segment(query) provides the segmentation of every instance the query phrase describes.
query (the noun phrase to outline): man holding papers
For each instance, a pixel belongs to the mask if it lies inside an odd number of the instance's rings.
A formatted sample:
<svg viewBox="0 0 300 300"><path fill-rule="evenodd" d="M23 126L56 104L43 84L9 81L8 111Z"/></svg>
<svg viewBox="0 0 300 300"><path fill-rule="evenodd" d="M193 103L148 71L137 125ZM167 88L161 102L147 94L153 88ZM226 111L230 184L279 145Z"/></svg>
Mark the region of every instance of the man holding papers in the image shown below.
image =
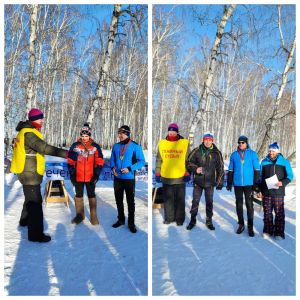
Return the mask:
<svg viewBox="0 0 300 300"><path fill-rule="evenodd" d="M284 231L285 225L284 199L285 193L285 186L291 182L293 178L293 172L289 161L283 157L279 150L278 142L275 142L269 146L269 152L265 159L264 158L261 164L261 190L263 197L264 223L263 236L266 238L274 235L275 239L284 239L285 237ZM273 222L273 209L275 213L275 222Z"/></svg>

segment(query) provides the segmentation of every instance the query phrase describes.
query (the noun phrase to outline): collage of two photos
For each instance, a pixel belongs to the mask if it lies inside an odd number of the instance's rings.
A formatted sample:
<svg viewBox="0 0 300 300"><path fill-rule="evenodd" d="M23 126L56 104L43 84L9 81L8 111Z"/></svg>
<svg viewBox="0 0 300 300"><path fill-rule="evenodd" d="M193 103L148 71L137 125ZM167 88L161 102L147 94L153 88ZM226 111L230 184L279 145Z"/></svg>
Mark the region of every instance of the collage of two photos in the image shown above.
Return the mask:
<svg viewBox="0 0 300 300"><path fill-rule="evenodd" d="M3 4L4 16L4 244L4 296L13 296L292 296L296 295L296 52L296 5L204 4L186 5L162 4L89 4L80 4Z"/></svg>

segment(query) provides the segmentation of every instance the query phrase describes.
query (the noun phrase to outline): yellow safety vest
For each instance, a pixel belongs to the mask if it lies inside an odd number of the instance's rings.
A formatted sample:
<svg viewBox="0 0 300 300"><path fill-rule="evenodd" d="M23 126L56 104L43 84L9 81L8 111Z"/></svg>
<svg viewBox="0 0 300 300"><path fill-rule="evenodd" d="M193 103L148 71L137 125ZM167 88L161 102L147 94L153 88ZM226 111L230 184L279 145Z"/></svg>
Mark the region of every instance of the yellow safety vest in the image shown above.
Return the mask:
<svg viewBox="0 0 300 300"><path fill-rule="evenodd" d="M186 155L188 147L188 143L189 143L187 139L180 139L177 141L173 141L161 140L158 147L162 160L161 168L160 173L162 177L167 178L180 178L184 176L186 170L185 165Z"/></svg>
<svg viewBox="0 0 300 300"><path fill-rule="evenodd" d="M41 139L43 139L43 135L37 129L31 128L22 128L16 137L15 141L12 159L10 171L13 173L19 174L23 172L25 167L26 156L25 147L25 134L29 132L31 132L38 136ZM39 175L44 175L45 169L45 160L44 155L40 154L41 153L36 153L37 165L37 170L36 170Z"/></svg>

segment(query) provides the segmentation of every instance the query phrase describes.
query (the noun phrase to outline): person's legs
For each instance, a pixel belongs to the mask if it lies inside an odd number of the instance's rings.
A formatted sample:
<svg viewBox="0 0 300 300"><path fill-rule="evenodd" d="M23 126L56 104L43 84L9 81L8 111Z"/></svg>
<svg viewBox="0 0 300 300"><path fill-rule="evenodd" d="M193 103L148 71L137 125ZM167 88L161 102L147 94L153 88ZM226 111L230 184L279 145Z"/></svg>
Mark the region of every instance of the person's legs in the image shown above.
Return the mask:
<svg viewBox="0 0 300 300"><path fill-rule="evenodd" d="M125 186L125 190L127 203L128 209L128 226L134 226L135 224L135 181L134 179L132 180L127 180L124 182Z"/></svg>
<svg viewBox="0 0 300 300"><path fill-rule="evenodd" d="M274 235L275 237L278 236L284 239L285 237L284 231L285 229L285 220L284 201L284 197L282 196L274 196L274 200L273 201L274 205L275 217L275 222Z"/></svg>
<svg viewBox="0 0 300 300"><path fill-rule="evenodd" d="M75 192L75 196L74 201L75 203L76 215L72 220L71 222L74 224L78 224L82 222L85 218L84 207L83 195L84 191L84 183L82 182L76 182L75 184L74 182Z"/></svg>
<svg viewBox="0 0 300 300"><path fill-rule="evenodd" d="M176 187L173 185L163 184L163 188L164 206L164 223L167 224L168 224L175 221L174 199L175 195L175 191Z"/></svg>
<svg viewBox="0 0 300 300"><path fill-rule="evenodd" d="M97 217L97 199L95 193L95 184L90 182L86 183L86 188L88 196L89 201L90 215L90 221L92 225L96 225L99 224L99 221Z"/></svg>
<svg viewBox="0 0 300 300"><path fill-rule="evenodd" d="M215 230L215 226L214 228L212 221L213 211L213 201L214 187L212 186L210 187L205 188L205 192L206 210L206 226L211 230Z"/></svg>
<svg viewBox="0 0 300 300"><path fill-rule="evenodd" d="M244 189L245 200L247 211L247 220L248 230L249 236L253 237L254 235L253 227L254 213L253 200L251 196L252 190L252 186L245 186Z"/></svg>
<svg viewBox="0 0 300 300"><path fill-rule="evenodd" d="M236 186L234 187L236 202L236 210L238 218L238 222L239 226L236 232L237 234L241 234L244 230L244 226L243 207L243 192L244 190L242 186Z"/></svg>
<svg viewBox="0 0 300 300"><path fill-rule="evenodd" d="M187 226L187 230L190 230L195 226L196 222L196 217L198 212L199 204L203 190L203 188L202 188L196 184L194 184L192 206L190 211L191 215L191 219L189 225Z"/></svg>
<svg viewBox="0 0 300 300"><path fill-rule="evenodd" d="M185 189L186 191L185 183L181 184L176 185L175 198L174 209L175 207L175 220L177 224L179 226L183 224L185 219Z"/></svg>
<svg viewBox="0 0 300 300"><path fill-rule="evenodd" d="M263 233L266 233L270 235L273 235L274 231L273 219L273 215L274 199L270 196L264 196L263 199L263 204L264 218L263 220L264 224Z"/></svg>
<svg viewBox="0 0 300 300"><path fill-rule="evenodd" d="M43 231L44 229L43 220L42 197L40 189L40 185L23 185L23 190L27 204L26 207L28 214L28 240L32 241L43 242L48 242L52 239L50 236L44 235Z"/></svg>
<svg viewBox="0 0 300 300"><path fill-rule="evenodd" d="M118 213L118 221L112 225L115 229L116 228L124 224L125 222L124 206L123 202L124 192L124 186L122 180L118 179L114 179L114 193L117 207Z"/></svg>

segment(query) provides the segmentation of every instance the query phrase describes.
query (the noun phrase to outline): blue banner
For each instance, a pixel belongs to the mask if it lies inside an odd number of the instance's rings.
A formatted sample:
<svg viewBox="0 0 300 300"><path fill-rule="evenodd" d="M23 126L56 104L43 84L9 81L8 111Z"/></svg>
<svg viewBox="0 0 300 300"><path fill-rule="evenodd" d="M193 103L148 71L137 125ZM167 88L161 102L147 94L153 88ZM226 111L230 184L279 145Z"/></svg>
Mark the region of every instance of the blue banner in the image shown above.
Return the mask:
<svg viewBox="0 0 300 300"><path fill-rule="evenodd" d="M44 178L48 180L70 180L70 175L68 170L68 166L66 162L46 162L46 169L45 173ZM113 179L113 175L111 171L110 165L106 162L103 167L100 177L100 180L107 181L112 181ZM137 181L147 181L148 179L148 167L147 165L142 168L136 172L136 177L135 177Z"/></svg>

